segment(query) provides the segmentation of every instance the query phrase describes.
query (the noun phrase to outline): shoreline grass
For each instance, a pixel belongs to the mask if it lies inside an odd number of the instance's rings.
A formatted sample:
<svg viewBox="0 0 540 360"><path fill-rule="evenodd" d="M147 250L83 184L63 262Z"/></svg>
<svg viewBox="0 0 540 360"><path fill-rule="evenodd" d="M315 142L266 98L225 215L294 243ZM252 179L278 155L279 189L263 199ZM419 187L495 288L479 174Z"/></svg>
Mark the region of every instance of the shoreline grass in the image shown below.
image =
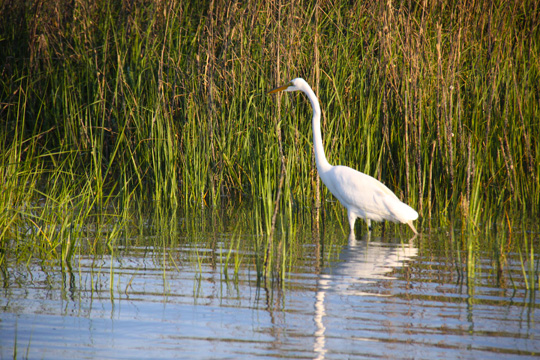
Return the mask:
<svg viewBox="0 0 540 360"><path fill-rule="evenodd" d="M18 239L17 226L33 222L38 235L50 240L55 234L44 231L57 222L61 229L80 229L93 208L105 208L114 201L122 218L134 202L150 201L170 212L180 208L187 213L196 209L250 201L253 205L253 234L271 234L276 226L286 233L295 220L296 212L310 211L319 198L327 212L335 211L331 195L316 180L312 159L311 112L303 96L266 97L266 90L300 75L312 84L322 103L324 143L330 163L352 166L384 182L420 213L423 228L457 218L471 228L489 227L492 221L515 213L518 217L537 216L540 203L540 52L539 5L532 0L509 3L414 3L407 1L351 4L347 3L236 2L144 1L98 1L93 3L58 1L5 2L0 8L0 97L0 175L3 180L0 220L0 240ZM23 207L40 203L61 209L57 216L29 214Z"/></svg>

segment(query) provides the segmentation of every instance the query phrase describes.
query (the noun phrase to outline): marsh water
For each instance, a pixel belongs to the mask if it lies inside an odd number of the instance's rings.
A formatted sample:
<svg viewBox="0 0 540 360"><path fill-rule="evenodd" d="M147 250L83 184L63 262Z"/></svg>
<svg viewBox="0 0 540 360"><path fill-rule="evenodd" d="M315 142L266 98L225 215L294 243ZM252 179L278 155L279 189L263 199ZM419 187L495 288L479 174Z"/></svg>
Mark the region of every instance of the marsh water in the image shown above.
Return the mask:
<svg viewBox="0 0 540 360"><path fill-rule="evenodd" d="M200 231L179 231L160 237L167 230L154 227L152 234L125 235L105 251L76 251L70 267L54 262L32 259L23 264L9 260L3 272L3 286L0 298L0 358L65 359L279 358L324 359L365 358L428 359L535 358L540 352L540 337L537 260L530 266L526 253L512 251L500 257L481 247L472 249L460 245L460 231L439 230L409 240L406 232L375 232L369 237L348 238L339 227L326 226L317 239L309 229L282 236L285 252L279 257L282 271L276 270L266 278L260 276L265 242L261 237L232 230L228 227L201 227ZM499 234L503 245L509 235Z"/></svg>

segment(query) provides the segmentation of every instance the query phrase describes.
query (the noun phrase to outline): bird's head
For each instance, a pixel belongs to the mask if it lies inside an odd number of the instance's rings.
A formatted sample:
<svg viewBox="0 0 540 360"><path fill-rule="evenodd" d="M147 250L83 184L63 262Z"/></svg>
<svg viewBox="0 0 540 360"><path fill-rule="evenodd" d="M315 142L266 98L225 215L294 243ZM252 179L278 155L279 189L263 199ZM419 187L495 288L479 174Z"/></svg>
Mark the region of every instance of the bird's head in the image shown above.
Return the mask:
<svg viewBox="0 0 540 360"><path fill-rule="evenodd" d="M290 92L295 91L301 91L304 84L308 85L307 84L304 79L300 78L295 78L284 85L276 88L268 92L268 94L277 93L277 92L286 91Z"/></svg>

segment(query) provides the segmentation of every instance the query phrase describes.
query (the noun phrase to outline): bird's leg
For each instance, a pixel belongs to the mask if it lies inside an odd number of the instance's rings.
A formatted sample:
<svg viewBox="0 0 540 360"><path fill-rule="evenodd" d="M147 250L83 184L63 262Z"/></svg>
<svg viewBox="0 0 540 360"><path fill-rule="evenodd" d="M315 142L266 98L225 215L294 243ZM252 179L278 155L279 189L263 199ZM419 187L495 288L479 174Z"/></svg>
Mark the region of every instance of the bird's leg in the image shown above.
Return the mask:
<svg viewBox="0 0 540 360"><path fill-rule="evenodd" d="M355 246L356 244L356 240L355 235L352 231L349 235L348 240L349 246Z"/></svg>
<svg viewBox="0 0 540 360"><path fill-rule="evenodd" d="M354 228L356 217L349 209L348 211L348 218L350 226L350 235L354 237Z"/></svg>

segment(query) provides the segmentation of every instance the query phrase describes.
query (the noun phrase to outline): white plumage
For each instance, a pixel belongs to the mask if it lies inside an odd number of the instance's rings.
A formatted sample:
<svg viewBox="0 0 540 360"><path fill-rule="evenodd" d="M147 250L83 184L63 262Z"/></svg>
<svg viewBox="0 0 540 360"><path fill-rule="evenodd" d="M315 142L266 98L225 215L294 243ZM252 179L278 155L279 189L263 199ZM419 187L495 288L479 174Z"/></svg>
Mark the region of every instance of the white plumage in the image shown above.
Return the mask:
<svg viewBox="0 0 540 360"><path fill-rule="evenodd" d="M269 92L274 93L281 91L301 91L306 94L311 103L313 111L312 123L314 148L317 170L322 181L332 193L348 211L348 217L351 234L354 235L354 226L356 218L364 218L371 231L371 220L378 221L390 221L408 224L416 235L417 232L412 222L418 218L418 213L409 206L399 200L394 193L378 180L366 174L345 166L332 166L326 159L323 146L320 125L321 110L316 96L311 88L303 78L297 78L284 85Z"/></svg>

